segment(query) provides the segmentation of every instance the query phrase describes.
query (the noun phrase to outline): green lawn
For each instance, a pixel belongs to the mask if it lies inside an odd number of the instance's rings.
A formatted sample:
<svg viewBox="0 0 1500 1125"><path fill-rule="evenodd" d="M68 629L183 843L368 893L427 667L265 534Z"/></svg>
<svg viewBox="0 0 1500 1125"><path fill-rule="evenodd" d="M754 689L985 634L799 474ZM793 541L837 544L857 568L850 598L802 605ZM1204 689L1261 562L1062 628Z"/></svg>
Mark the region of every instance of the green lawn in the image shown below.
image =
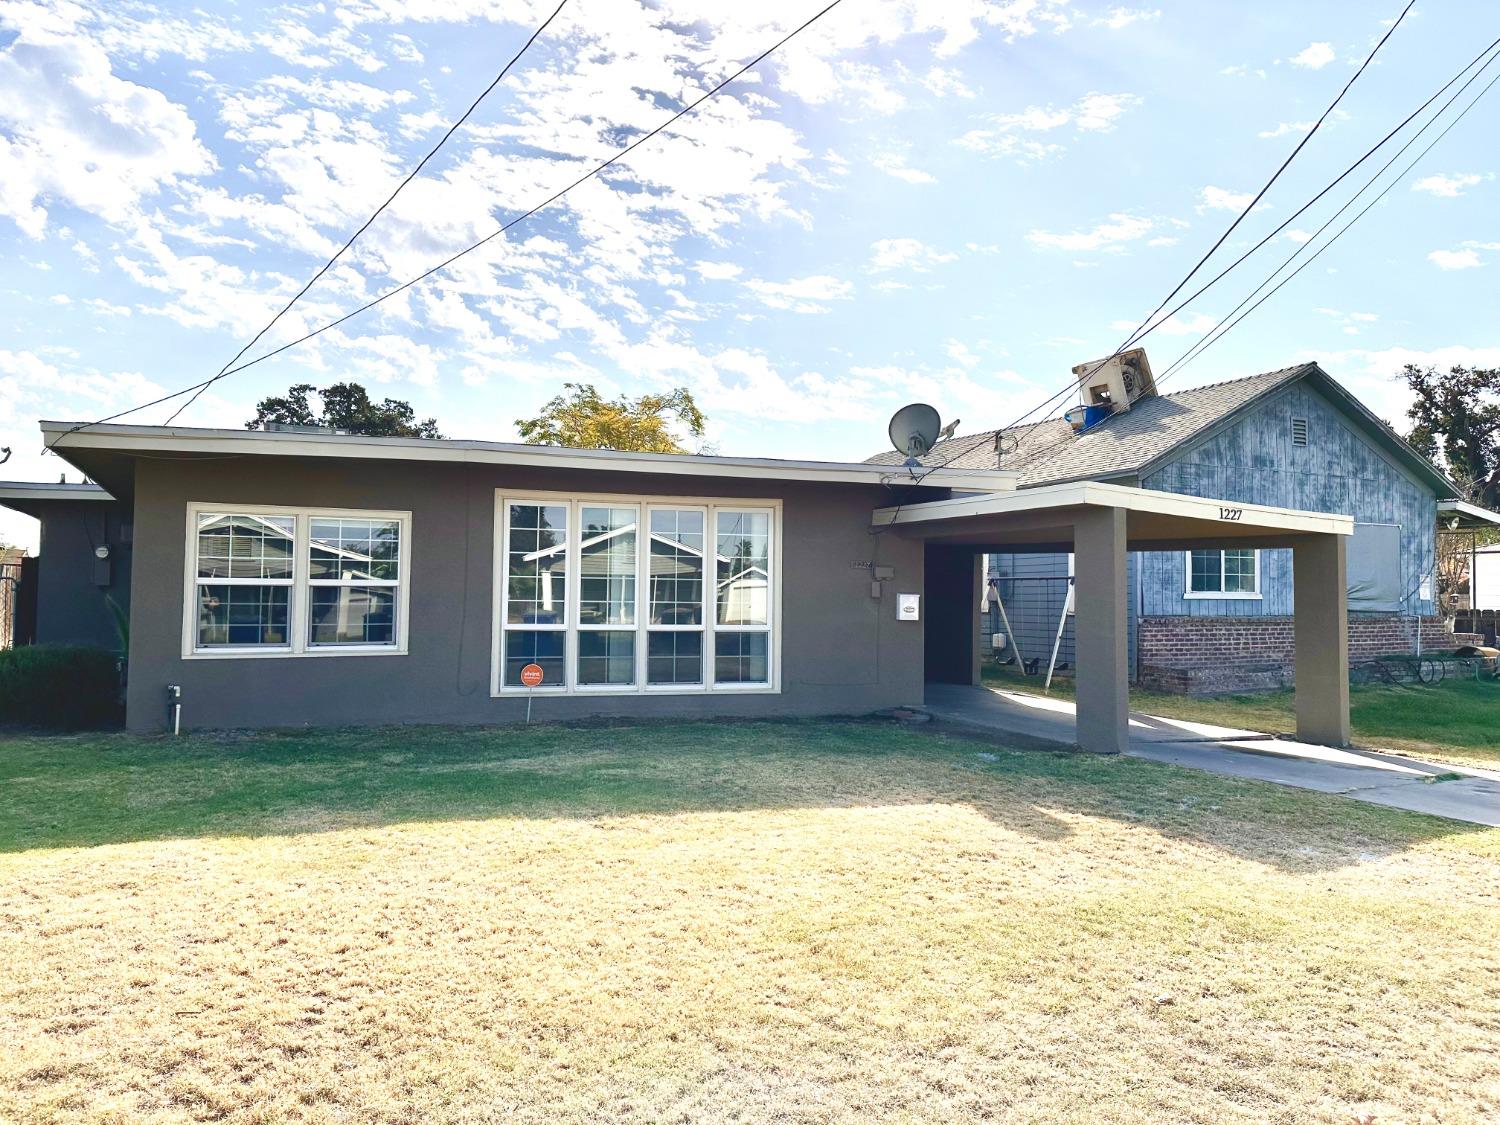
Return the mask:
<svg viewBox="0 0 1500 1125"><path fill-rule="evenodd" d="M1500 833L1340 799L1128 759L1005 751L987 743L873 723L736 723L482 731L402 730L174 740L87 736L0 741L0 1120L23 1122L235 1121L478 1122L1300 1122L1494 1121L1499 1111Z"/></svg>
<svg viewBox="0 0 1500 1125"><path fill-rule="evenodd" d="M1351 723L1356 744L1395 750L1438 761L1489 768L1500 767L1500 683L1453 678L1438 685L1363 685L1351 687ZM1192 697L1131 688L1131 708L1158 716L1247 728L1267 733L1294 733L1293 695L1290 691L1237 696ZM1015 690L1041 693L1042 677L1022 677L1008 666L985 665L983 672L985 683ZM1050 694L1062 698L1073 699L1073 679L1056 677Z"/></svg>

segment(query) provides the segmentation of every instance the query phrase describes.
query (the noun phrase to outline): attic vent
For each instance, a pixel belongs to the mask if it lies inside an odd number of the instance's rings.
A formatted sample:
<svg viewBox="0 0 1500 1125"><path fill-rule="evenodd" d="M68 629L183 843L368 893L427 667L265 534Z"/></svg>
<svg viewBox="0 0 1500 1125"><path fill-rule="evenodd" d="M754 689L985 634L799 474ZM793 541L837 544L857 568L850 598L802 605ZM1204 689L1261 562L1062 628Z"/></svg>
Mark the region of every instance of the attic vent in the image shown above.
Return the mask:
<svg viewBox="0 0 1500 1125"><path fill-rule="evenodd" d="M1294 446L1305 447L1308 443L1308 419L1301 417L1292 417L1291 422L1291 441Z"/></svg>

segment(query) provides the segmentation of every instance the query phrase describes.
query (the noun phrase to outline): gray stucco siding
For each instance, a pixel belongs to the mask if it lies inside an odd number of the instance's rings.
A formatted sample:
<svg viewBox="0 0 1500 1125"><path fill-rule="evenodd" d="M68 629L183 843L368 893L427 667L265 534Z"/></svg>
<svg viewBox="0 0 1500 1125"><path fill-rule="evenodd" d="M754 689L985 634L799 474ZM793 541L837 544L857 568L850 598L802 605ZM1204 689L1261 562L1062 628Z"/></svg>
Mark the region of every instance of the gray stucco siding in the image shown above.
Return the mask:
<svg viewBox="0 0 1500 1125"><path fill-rule="evenodd" d="M532 714L539 720L595 716L755 716L860 713L922 699L922 625L895 620L895 592L922 590L922 544L890 535L870 535L870 512L886 501L883 490L862 485L834 485L421 463L261 457L197 462L140 461L136 475L134 575L128 725L138 731L163 729L166 685L181 684L187 728L325 726L403 723L506 723L524 718L524 697L491 695L494 531L497 492L553 492L582 497L612 494L777 499L782 505L780 693L701 692L688 694L536 695ZM195 502L238 507L274 506L411 512L409 650L404 654L195 659L183 657L188 505ZM871 572L852 563L895 567L882 599L871 598Z"/></svg>
<svg viewBox="0 0 1500 1125"><path fill-rule="evenodd" d="M1433 600L1417 598L1422 577L1432 572L1437 496L1352 426L1330 402L1310 386L1299 382L1277 392L1229 428L1195 445L1142 479L1145 489L1349 515L1359 523L1400 525L1401 593L1410 593L1404 612L1433 613ZM1295 609L1290 550L1268 550L1261 553L1261 599L1203 599L1186 597L1186 560L1183 552L1150 552L1140 555L1142 589L1140 608L1145 616L1265 616L1290 614ZM1295 416L1308 419L1307 446L1292 445L1291 422Z"/></svg>
<svg viewBox="0 0 1500 1125"><path fill-rule="evenodd" d="M116 651L120 648L119 633L106 598L111 598L129 614L132 565L130 514L127 507L111 500L58 500L39 505L40 547L37 574L37 644L85 644ZM110 548L109 559L100 561L94 553L102 545Z"/></svg>

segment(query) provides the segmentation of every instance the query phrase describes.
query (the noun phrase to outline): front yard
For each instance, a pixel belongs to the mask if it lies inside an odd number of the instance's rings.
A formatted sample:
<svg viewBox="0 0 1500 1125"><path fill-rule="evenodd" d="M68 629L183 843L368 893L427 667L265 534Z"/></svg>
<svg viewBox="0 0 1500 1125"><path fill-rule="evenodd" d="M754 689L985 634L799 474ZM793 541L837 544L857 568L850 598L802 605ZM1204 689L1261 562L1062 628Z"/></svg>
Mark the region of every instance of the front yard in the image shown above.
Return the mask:
<svg viewBox="0 0 1500 1125"><path fill-rule="evenodd" d="M1500 682L1454 678L1435 686L1371 684L1351 686L1351 721L1355 743L1365 747L1394 750L1430 760L1490 769L1500 768ZM1267 733L1292 733L1295 729L1292 691L1235 696L1195 697L1149 691L1131 686L1131 709L1158 716L1251 729ZM1022 677L1010 667L985 664L983 680L989 686L1036 693L1042 692L1042 677ZM1073 680L1065 676L1055 678L1050 695L1073 699Z"/></svg>
<svg viewBox="0 0 1500 1125"><path fill-rule="evenodd" d="M0 741L0 1118L9 1121L802 1121L1209 1122L1494 1121L1500 1114L1500 833L1347 801L1131 760L1007 752L979 742L867 723L791 723L480 731L402 730L172 741L103 736Z"/></svg>

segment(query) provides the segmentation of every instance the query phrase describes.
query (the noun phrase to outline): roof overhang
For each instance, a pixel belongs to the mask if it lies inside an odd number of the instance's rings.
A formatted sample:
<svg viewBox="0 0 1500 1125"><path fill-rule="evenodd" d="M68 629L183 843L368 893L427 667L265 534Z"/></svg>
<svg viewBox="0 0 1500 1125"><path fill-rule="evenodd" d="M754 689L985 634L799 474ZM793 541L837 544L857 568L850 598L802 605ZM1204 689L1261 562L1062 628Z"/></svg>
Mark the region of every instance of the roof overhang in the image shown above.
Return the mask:
<svg viewBox="0 0 1500 1125"><path fill-rule="evenodd" d="M498 465L705 478L908 486L918 486L900 466L839 462L625 452L453 439L394 438L331 434L120 425L43 421L40 426L48 447L92 477L114 487L129 489L131 460L137 456L197 458L242 456L356 459ZM979 493L1014 491L1017 473L1006 470L945 470L924 487Z"/></svg>
<svg viewBox="0 0 1500 1125"><path fill-rule="evenodd" d="M1437 512L1439 521L1450 530L1461 530L1500 527L1500 514L1469 502L1452 498L1438 501Z"/></svg>
<svg viewBox="0 0 1500 1125"><path fill-rule="evenodd" d="M1086 481L980 496L970 496L877 509L871 523L909 537L996 550L1027 552L1071 551L1075 520L1091 509L1120 509L1126 513L1128 546L1133 550L1295 546L1296 542L1318 535L1352 535L1355 521L1349 516L1248 504Z"/></svg>
<svg viewBox="0 0 1500 1125"><path fill-rule="evenodd" d="M95 484L81 483L51 483L9 481L0 483L0 506L36 517L46 506L60 502L70 502L111 501L115 499L105 489Z"/></svg>

